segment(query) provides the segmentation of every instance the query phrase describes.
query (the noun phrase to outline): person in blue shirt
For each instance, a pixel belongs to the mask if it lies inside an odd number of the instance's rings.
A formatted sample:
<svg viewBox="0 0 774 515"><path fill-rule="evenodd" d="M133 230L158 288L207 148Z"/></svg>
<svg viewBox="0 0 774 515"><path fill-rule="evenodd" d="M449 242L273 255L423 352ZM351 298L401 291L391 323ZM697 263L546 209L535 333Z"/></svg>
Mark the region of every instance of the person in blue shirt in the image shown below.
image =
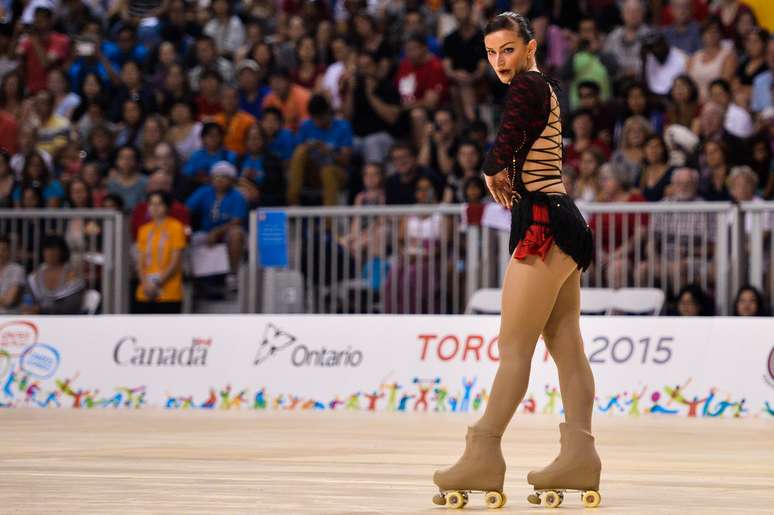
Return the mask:
<svg viewBox="0 0 774 515"><path fill-rule="evenodd" d="M186 206L190 212L195 233L192 239L193 246L204 244L210 246L220 243L226 243L228 250L231 273L226 281L229 287L236 284L236 275L245 247L245 227L248 216L248 204L245 198L234 186L237 176L237 168L230 161L219 161L212 166L210 184L204 185L197 189L187 201Z"/></svg>
<svg viewBox="0 0 774 515"><path fill-rule="evenodd" d="M232 152L225 149L223 145L224 137L224 130L218 123L208 122L203 125L201 133L201 138L203 147L193 153L183 167L183 175L187 176L199 184L205 184L210 174L210 170L214 164L220 161L225 161L235 164L237 161L237 156Z"/></svg>
<svg viewBox="0 0 774 515"><path fill-rule="evenodd" d="M290 163L288 179L288 204L297 206L300 202L300 196L307 170L319 175L322 186L323 205L338 205L338 192L346 180L346 171L352 154L353 136L352 129L349 121L335 117L329 101L323 95L313 95L308 104L309 119L300 124L297 135L298 144Z"/></svg>
<svg viewBox="0 0 774 515"><path fill-rule="evenodd" d="M772 89L774 86L774 39L770 39L767 45L766 57L767 71L758 75L753 81L751 108L752 111L758 113L773 105L772 96Z"/></svg>
<svg viewBox="0 0 774 515"><path fill-rule="evenodd" d="M284 126L284 118L281 111L278 108L270 107L263 110L260 122L268 141L268 149L273 153L281 158L284 163L290 160L296 147L296 136L292 131Z"/></svg>

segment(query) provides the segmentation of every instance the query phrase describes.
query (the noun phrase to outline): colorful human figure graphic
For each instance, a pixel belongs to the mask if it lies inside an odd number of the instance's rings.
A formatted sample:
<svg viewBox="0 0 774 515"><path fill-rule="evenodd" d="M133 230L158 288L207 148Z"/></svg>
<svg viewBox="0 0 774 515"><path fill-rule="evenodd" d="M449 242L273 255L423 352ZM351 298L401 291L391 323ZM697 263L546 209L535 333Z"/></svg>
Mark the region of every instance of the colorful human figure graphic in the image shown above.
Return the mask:
<svg viewBox="0 0 774 515"><path fill-rule="evenodd" d="M368 400L368 404L367 411L376 411L377 403L379 399L384 398L385 395L379 391L375 391L370 394L364 394L364 397Z"/></svg>
<svg viewBox="0 0 774 515"><path fill-rule="evenodd" d="M523 413L529 413L534 414L536 411L537 405L534 398L531 394L529 397L522 402L523 406Z"/></svg>
<svg viewBox="0 0 774 515"><path fill-rule="evenodd" d="M404 394L399 401L398 410L399 411L405 412L407 408L407 402L412 399L416 396L412 394Z"/></svg>
<svg viewBox="0 0 774 515"><path fill-rule="evenodd" d="M44 408L48 407L52 403L57 407L61 407L61 404L59 400L59 392L55 391L51 391L48 395L44 401L38 403L39 406Z"/></svg>
<svg viewBox="0 0 774 515"><path fill-rule="evenodd" d="M434 411L439 412L446 412L446 399L448 395L448 390L444 387L439 387L434 389L435 395L433 398L435 405Z"/></svg>
<svg viewBox="0 0 774 515"><path fill-rule="evenodd" d="M7 377L2 390L4 395L9 398L13 398L14 397L13 393L11 389L16 379L16 375L14 371L11 371Z"/></svg>
<svg viewBox="0 0 774 515"><path fill-rule="evenodd" d="M285 401L283 394L279 394L279 395L275 397L272 403L272 408L273 410L277 410L282 409L282 407Z"/></svg>
<svg viewBox="0 0 774 515"><path fill-rule="evenodd" d="M284 408L287 410L295 410L297 406L301 403L302 400L301 397L290 395L289 396L290 403Z"/></svg>
<svg viewBox="0 0 774 515"><path fill-rule="evenodd" d="M748 411L745 407L746 400L747 399L743 398L737 404L737 409L734 411L733 416L735 418L740 418Z"/></svg>
<svg viewBox="0 0 774 515"><path fill-rule="evenodd" d="M346 402L345 409L350 410L360 410L360 398L361 392L356 392L350 396Z"/></svg>
<svg viewBox="0 0 774 515"><path fill-rule="evenodd" d="M647 385L638 393L633 392L630 394L630 398L626 403L629 407L628 415L633 416L640 416L640 410L639 405L640 401L645 394L647 389Z"/></svg>
<svg viewBox="0 0 774 515"><path fill-rule="evenodd" d="M338 395L337 395L335 399L331 400L328 405L330 410L334 410L339 406L344 404L344 402L340 399Z"/></svg>
<svg viewBox="0 0 774 515"><path fill-rule="evenodd" d="M670 406L672 401L675 401L679 403L685 403L685 399L682 394L682 391L689 385L693 378L689 378L682 386L678 385L673 388L666 386L664 387L664 391L669 395L669 399L665 405Z"/></svg>
<svg viewBox="0 0 774 515"><path fill-rule="evenodd" d="M706 402L707 398L699 399L698 396L694 396L690 402L683 398L683 404L687 405L689 409L687 416L690 417L696 417L698 412L698 406Z"/></svg>
<svg viewBox="0 0 774 515"><path fill-rule="evenodd" d="M464 392L460 407L460 411L465 412L469 411L470 405L472 389L478 380L474 377L470 382L464 376L462 379L462 383L464 390Z"/></svg>
<svg viewBox="0 0 774 515"><path fill-rule="evenodd" d="M555 387L550 387L550 385L545 385L545 391L547 398L548 396L548 401L542 412L545 414L554 414L556 407L556 402L560 395L559 390Z"/></svg>
<svg viewBox="0 0 774 515"><path fill-rule="evenodd" d="M658 413L672 415L679 413L677 409L670 409L660 405L659 402L661 398L660 392L656 391L651 395L651 400L653 404L649 409L649 413Z"/></svg>
<svg viewBox="0 0 774 515"><path fill-rule="evenodd" d="M209 392L209 396L206 401L202 403L201 408L208 409L213 409L217 401L217 395L214 389L210 387Z"/></svg>
<svg viewBox="0 0 774 515"><path fill-rule="evenodd" d="M617 394L610 397L607 403L604 407L600 405L598 408L600 412L605 413L609 412L613 406L617 407L619 412L622 412L626 409L618 402L622 394Z"/></svg>
<svg viewBox="0 0 774 515"><path fill-rule="evenodd" d="M423 411L427 411L429 407L428 402L428 396L434 385L440 384L440 378L436 378L432 380L423 380L415 376L413 382L418 385L419 395L413 407L414 411L419 411L421 405Z"/></svg>
<svg viewBox="0 0 774 515"><path fill-rule="evenodd" d="M254 400L253 408L257 410L265 410L267 407L267 403L265 397L265 387L257 391Z"/></svg>
<svg viewBox="0 0 774 515"><path fill-rule="evenodd" d="M768 401L764 401L764 411L766 411L769 415L774 416L774 408Z"/></svg>
<svg viewBox="0 0 774 515"><path fill-rule="evenodd" d="M456 412L458 408L459 402L458 396L450 396L447 401L452 412Z"/></svg>
<svg viewBox="0 0 774 515"><path fill-rule="evenodd" d="M709 416L710 408L711 404L714 399L717 392L716 388L712 387L705 401L704 405L702 409L702 416Z"/></svg>
<svg viewBox="0 0 774 515"><path fill-rule="evenodd" d="M387 389L388 393L386 411L396 411L397 407L398 399L398 390L403 387L396 382L390 384L383 384L379 387Z"/></svg>
<svg viewBox="0 0 774 515"><path fill-rule="evenodd" d="M739 403L735 402L731 402L730 398L726 398L725 400L719 402L715 410L709 409L706 416L713 417L721 417L728 408L734 407Z"/></svg>
<svg viewBox="0 0 774 515"><path fill-rule="evenodd" d="M474 411L478 411L481 408L482 404L488 400L489 396L486 389L482 388L474 398L472 406Z"/></svg>

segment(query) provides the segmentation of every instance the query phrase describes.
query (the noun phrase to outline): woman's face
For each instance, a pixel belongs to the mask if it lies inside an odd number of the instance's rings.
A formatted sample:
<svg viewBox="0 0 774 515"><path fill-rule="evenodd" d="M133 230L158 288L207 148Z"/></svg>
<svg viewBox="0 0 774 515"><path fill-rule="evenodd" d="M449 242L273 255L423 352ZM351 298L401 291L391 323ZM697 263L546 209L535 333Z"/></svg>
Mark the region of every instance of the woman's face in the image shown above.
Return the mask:
<svg viewBox="0 0 774 515"><path fill-rule="evenodd" d="M85 79L83 85L83 91L86 96L91 97L95 97L101 93L102 87L101 83L95 75L88 75Z"/></svg>
<svg viewBox="0 0 774 515"><path fill-rule="evenodd" d="M171 114L173 124L178 125L184 125L190 123L192 119L190 108L184 104L179 103L174 105Z"/></svg>
<svg viewBox="0 0 774 515"><path fill-rule="evenodd" d="M642 126L637 124L630 129L628 141L630 147L634 147L641 148L644 144L646 136L646 132Z"/></svg>
<svg viewBox="0 0 774 515"><path fill-rule="evenodd" d="M259 125L253 125L248 131L246 138L245 145L248 152L256 154L262 152L264 145L263 136L260 129Z"/></svg>
<svg viewBox="0 0 774 515"><path fill-rule="evenodd" d="M22 206L25 208L38 208L42 205L42 200L38 194L31 188L28 188L24 190L22 198Z"/></svg>
<svg viewBox="0 0 774 515"><path fill-rule="evenodd" d="M299 42L298 53L301 61L306 62L311 62L315 60L316 49L314 40L310 37L305 37Z"/></svg>
<svg viewBox="0 0 774 515"><path fill-rule="evenodd" d="M375 190L379 188L381 184L381 173L379 167L369 164L364 167L363 172L363 182L366 190L371 191Z"/></svg>
<svg viewBox="0 0 774 515"><path fill-rule="evenodd" d="M593 127L592 120L588 115L582 114L574 118L572 123L573 133L576 138L590 138L592 131Z"/></svg>
<svg viewBox="0 0 774 515"><path fill-rule="evenodd" d="M101 178L98 167L94 164L90 164L83 167L81 174L83 179L86 184L93 188L98 188L101 181Z"/></svg>
<svg viewBox="0 0 774 515"><path fill-rule="evenodd" d="M747 54L751 59L755 59L762 58L764 55L766 46L764 42L762 42L760 37L756 33L752 32L746 36L745 41L745 50Z"/></svg>
<svg viewBox="0 0 774 515"><path fill-rule="evenodd" d="M643 114L646 109L647 101L646 97L644 93L641 89L637 88L632 88L629 92L627 99L627 103L630 110L633 114Z"/></svg>
<svg viewBox="0 0 774 515"><path fill-rule="evenodd" d="M699 304L696 300L691 293L686 291L682 294L678 300L677 308L679 316L699 316L700 308Z"/></svg>
<svg viewBox="0 0 774 515"><path fill-rule="evenodd" d="M30 179L35 180L39 180L43 177L45 170L45 164L40 156L35 154L29 158L29 162L27 170Z"/></svg>
<svg viewBox="0 0 774 515"><path fill-rule="evenodd" d="M612 200L616 195L622 191L622 187L620 182L611 171L606 171L600 174L600 188L603 198L610 199Z"/></svg>
<svg viewBox="0 0 774 515"><path fill-rule="evenodd" d="M417 183L415 193L415 197L418 204L423 204L434 203L434 191L432 183L426 178L421 178Z"/></svg>
<svg viewBox="0 0 774 515"><path fill-rule="evenodd" d="M176 58L176 52L174 47L171 42L165 41L160 45L159 50L159 59L160 63L166 67L171 66L175 62Z"/></svg>
<svg viewBox="0 0 774 515"><path fill-rule="evenodd" d="M467 202L472 203L476 203L481 202L484 195L482 190L477 184L473 182L469 182L465 190L465 197Z"/></svg>
<svg viewBox="0 0 774 515"><path fill-rule="evenodd" d="M87 188L84 182L80 181L73 181L70 186L70 197L74 205L73 207L79 208L83 208L88 206L88 193Z"/></svg>
<svg viewBox="0 0 774 515"><path fill-rule="evenodd" d="M273 115L266 115L261 119L261 124L264 130L270 136L275 134L279 131L280 127L280 122L278 117Z"/></svg>
<svg viewBox="0 0 774 515"><path fill-rule="evenodd" d="M139 86L141 78L140 71L136 64L132 62L128 62L122 69L121 75L121 79L128 88L134 88Z"/></svg>
<svg viewBox="0 0 774 515"><path fill-rule="evenodd" d="M167 209L164 203L158 195L152 195L148 202L148 210L150 215L152 219L156 220L160 220L164 218L167 213Z"/></svg>
<svg viewBox="0 0 774 515"><path fill-rule="evenodd" d="M168 175L172 178L176 175L175 162L175 157L173 153L173 149L166 143L156 145L153 155L158 170Z"/></svg>
<svg viewBox="0 0 774 515"><path fill-rule="evenodd" d="M468 144L466 145L461 145L457 153L457 158L459 165L463 171L474 169L477 167L479 159L479 154L477 150L474 146Z"/></svg>
<svg viewBox="0 0 774 515"><path fill-rule="evenodd" d="M537 43L532 39L527 45L516 31L503 29L486 35L484 39L486 51L489 63L501 82L507 84L519 73L526 71L530 63L530 57L534 58Z"/></svg>
<svg viewBox="0 0 774 515"><path fill-rule="evenodd" d="M750 290L745 290L741 292L737 301L736 308L740 316L755 316L758 311L758 303L755 294Z"/></svg>
<svg viewBox="0 0 774 515"><path fill-rule="evenodd" d="M690 89L684 80L680 79L675 81L672 93L672 97L675 103L684 103L689 101L690 93Z"/></svg>
<svg viewBox="0 0 774 515"><path fill-rule="evenodd" d="M185 82L185 77L183 73L182 68L178 66L171 66L169 70L165 77L164 82L164 87L169 91L176 91L181 90Z"/></svg>
<svg viewBox="0 0 774 515"><path fill-rule="evenodd" d="M253 53L253 59L260 65L261 69L267 69L272 57L271 49L269 45L265 44L259 44L255 49Z"/></svg>
<svg viewBox="0 0 774 515"><path fill-rule="evenodd" d="M60 95L65 93L67 85L64 77L62 73L58 71L53 71L49 73L47 80L47 85L49 90L56 95Z"/></svg>
<svg viewBox="0 0 774 515"><path fill-rule="evenodd" d="M128 101L124 103L123 110L123 119L125 123L131 126L136 126L140 123L141 119L141 111L138 104L133 101Z"/></svg>
<svg viewBox="0 0 774 515"><path fill-rule="evenodd" d="M157 120L153 119L148 119L144 125L143 133L143 137L144 143L150 146L157 144L163 140L163 135L162 128Z"/></svg>
<svg viewBox="0 0 774 515"><path fill-rule="evenodd" d="M644 153L645 151L645 158L649 164L664 163L665 161L665 150L661 144L660 140L653 138L648 141L645 146Z"/></svg>
<svg viewBox="0 0 774 515"><path fill-rule="evenodd" d="M130 149L124 147L119 153L116 159L116 167L120 173L133 174L136 170L136 160L135 153Z"/></svg>
<svg viewBox="0 0 774 515"><path fill-rule="evenodd" d="M60 264L60 258L61 254L59 249L55 247L49 248L43 248L43 260L47 265L51 266L55 266Z"/></svg>
<svg viewBox="0 0 774 515"><path fill-rule="evenodd" d="M715 25L711 25L702 35L702 42L704 47L716 47L720 42L721 34L719 28Z"/></svg>
<svg viewBox="0 0 774 515"><path fill-rule="evenodd" d="M723 154L720 148L717 144L713 143L709 143L705 148L705 157L708 167L716 167L724 165L724 159Z"/></svg>
<svg viewBox="0 0 774 515"><path fill-rule="evenodd" d="M596 158L592 152L586 151L581 155L579 167L580 176L586 179L593 177L597 174L598 170L598 163Z"/></svg>

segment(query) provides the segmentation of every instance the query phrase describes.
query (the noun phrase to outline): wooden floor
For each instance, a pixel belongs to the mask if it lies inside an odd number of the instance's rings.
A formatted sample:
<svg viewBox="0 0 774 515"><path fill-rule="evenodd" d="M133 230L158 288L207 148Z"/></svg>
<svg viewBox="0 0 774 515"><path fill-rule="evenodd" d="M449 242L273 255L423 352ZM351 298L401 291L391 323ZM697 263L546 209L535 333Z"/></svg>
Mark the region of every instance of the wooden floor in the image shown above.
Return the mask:
<svg viewBox="0 0 774 515"><path fill-rule="evenodd" d="M244 513L287 514L401 513L446 513L448 509L431 505L433 469L453 462L462 450L465 425L473 420L463 415L343 413L168 412L149 410L128 412L0 409L0 514ZM599 451L603 459L602 506L596 510L607 514L774 513L774 420L719 420L715 419L598 417L595 421ZM510 498L502 513L542 513L546 508L529 505L524 498L530 492L525 478L529 468L549 463L558 448L557 417L526 416L515 419L504 441L509 468L504 489ZM579 496L566 497L560 510L583 511ZM485 512L482 496L473 497L465 512Z"/></svg>

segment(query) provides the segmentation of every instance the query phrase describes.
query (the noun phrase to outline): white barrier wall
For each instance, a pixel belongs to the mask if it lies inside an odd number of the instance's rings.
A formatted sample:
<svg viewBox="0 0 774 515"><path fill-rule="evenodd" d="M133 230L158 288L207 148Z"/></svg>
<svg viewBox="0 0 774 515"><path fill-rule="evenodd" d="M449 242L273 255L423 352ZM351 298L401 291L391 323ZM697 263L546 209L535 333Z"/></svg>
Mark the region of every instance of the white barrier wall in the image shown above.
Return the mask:
<svg viewBox="0 0 774 515"><path fill-rule="evenodd" d="M320 316L238 315L234 316L127 316L0 318L0 407L134 408L148 406L173 409L348 410L470 412L480 410L487 399L498 359L497 346L498 316ZM596 379L596 412L611 414L774 418L774 319L607 317L589 317L582 320L583 337ZM534 356L529 390L519 413L561 413L556 368L541 341Z"/></svg>

